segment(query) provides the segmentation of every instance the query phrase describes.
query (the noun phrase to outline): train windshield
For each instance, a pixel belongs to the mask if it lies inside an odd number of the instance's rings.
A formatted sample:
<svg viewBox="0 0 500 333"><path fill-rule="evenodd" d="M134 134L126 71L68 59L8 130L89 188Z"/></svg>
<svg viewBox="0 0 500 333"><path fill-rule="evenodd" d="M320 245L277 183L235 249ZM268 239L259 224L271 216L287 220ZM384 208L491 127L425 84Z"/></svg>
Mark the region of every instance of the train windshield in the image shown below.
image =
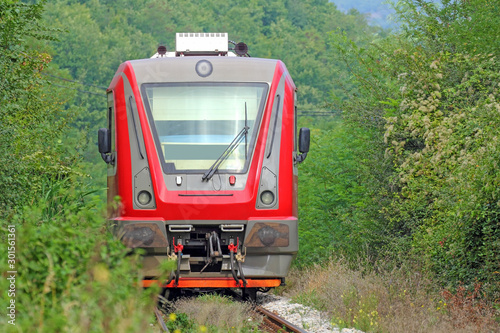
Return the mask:
<svg viewBox="0 0 500 333"><path fill-rule="evenodd" d="M254 146L259 124L267 93L268 86L264 83L179 83L172 84L163 83L159 84L146 84L142 85L142 91L153 129L158 149L164 160L164 172L194 172L209 169L244 128L249 127L244 139L226 159L218 166L218 171L245 172Z"/></svg>

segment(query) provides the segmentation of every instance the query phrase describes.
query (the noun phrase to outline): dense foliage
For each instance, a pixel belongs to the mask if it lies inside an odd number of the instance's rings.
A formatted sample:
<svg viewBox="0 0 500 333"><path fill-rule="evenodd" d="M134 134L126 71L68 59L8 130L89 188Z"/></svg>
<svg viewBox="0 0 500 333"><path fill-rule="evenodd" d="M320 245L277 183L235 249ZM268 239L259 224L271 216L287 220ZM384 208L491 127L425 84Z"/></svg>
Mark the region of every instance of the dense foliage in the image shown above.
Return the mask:
<svg viewBox="0 0 500 333"><path fill-rule="evenodd" d="M315 1L263 1L259 0L230 2L218 0L202 1L137 1L123 0L110 2L90 1L57 0L47 6L47 19L59 28L68 29L68 33L59 36L60 41L53 43L54 61L62 68L68 69L73 78L88 84L107 85L119 64L125 60L149 57L154 53L158 44L163 42L169 50L175 48L175 32L192 31L219 31L228 32L231 39L248 43L251 56L282 59L287 64L292 75L301 86L300 97L302 106L317 107L323 104L335 86L329 78L337 65L328 60L328 44L323 35L340 27L353 39L366 32L375 32L379 30L368 26L361 14L345 15L336 10L334 6L325 0Z"/></svg>
<svg viewBox="0 0 500 333"><path fill-rule="evenodd" d="M71 118L61 105L67 100L57 89L53 89L40 74L50 64L51 56L28 46L27 41L30 37L39 40L51 40L53 32L39 25L41 16L42 4L30 6L7 1L0 4L0 83L0 123L1 129L0 154L2 161L0 165L0 218L4 218L12 213L13 208L28 204L35 194L40 194L44 185L56 179L60 179L71 174L70 166L74 158L64 152L59 140L63 129Z"/></svg>
<svg viewBox="0 0 500 333"><path fill-rule="evenodd" d="M497 58L499 51L499 5L493 1L444 1L439 5L426 1L401 1L396 9L401 20L403 29L395 36L363 46L339 34L333 37L340 58L353 69L351 79L359 83L354 98L343 102L344 118L349 124L366 129L374 135L373 145L379 156L384 155L383 160L373 159L366 185L376 191L371 204L378 206L379 214L361 216L364 228L376 232L383 230L385 237L378 238L379 244L367 238L367 243L380 256L388 255L398 259L412 257L420 259L428 273L433 273L442 286L472 285L476 282L482 283L492 299L499 291L498 263L500 259L500 228L498 224L499 203L498 158L500 152L498 147L499 105L498 97L500 64Z"/></svg>
<svg viewBox="0 0 500 333"><path fill-rule="evenodd" d="M51 55L37 50L40 43L52 40L57 31L45 28L41 21L44 3L29 5L13 1L0 2L0 116L0 189L2 193L0 200L0 223L2 227L0 253L1 257L0 304L5 311L0 320L2 331L25 331L48 332L62 331L103 332L114 326L119 331L138 331L149 326L146 310L153 304L134 283L137 279L137 266L134 262L135 257L128 257L122 244L110 238L103 225L103 218L100 213L101 200L86 188L76 145L71 147L65 139L75 108L66 107L73 96L50 84L44 75L51 64ZM112 281L122 282L110 288ZM15 311L8 310L8 306L15 306ZM8 233L16 237L7 237Z"/></svg>
<svg viewBox="0 0 500 333"><path fill-rule="evenodd" d="M301 168L299 197L300 217L299 232L300 250L297 262L298 266L304 266L319 262L323 262L333 255L337 258L341 256L346 256L354 261L361 256L371 257L375 255L372 247L383 242L385 235L368 217L379 215L371 200L372 190L367 180L370 176L368 168L373 165L371 159L375 157L376 151L372 151L372 142L377 139L371 132L363 129L349 126L339 118L334 118L322 125L306 124L313 127L311 152Z"/></svg>
<svg viewBox="0 0 500 333"><path fill-rule="evenodd" d="M128 257L122 244L111 239L102 223L103 219L96 208L100 202L99 198L88 200L84 207L76 208L72 203L66 203L64 213L47 215L47 206L55 203L62 196L68 198L73 202L77 199L60 187L53 196L45 197L34 205L9 218L9 225L15 225L16 243L16 263L15 298L7 295L11 281L5 278L0 279L0 303L5 310L13 299L17 315L14 319L5 315L0 318L0 324L5 332L56 332L60 331L83 332L125 331L137 332L148 328L154 298L144 294L142 288L136 284L138 278L136 257ZM7 265L7 260L1 260L0 266L3 273L13 270ZM2 255L7 258L6 252L2 251Z"/></svg>

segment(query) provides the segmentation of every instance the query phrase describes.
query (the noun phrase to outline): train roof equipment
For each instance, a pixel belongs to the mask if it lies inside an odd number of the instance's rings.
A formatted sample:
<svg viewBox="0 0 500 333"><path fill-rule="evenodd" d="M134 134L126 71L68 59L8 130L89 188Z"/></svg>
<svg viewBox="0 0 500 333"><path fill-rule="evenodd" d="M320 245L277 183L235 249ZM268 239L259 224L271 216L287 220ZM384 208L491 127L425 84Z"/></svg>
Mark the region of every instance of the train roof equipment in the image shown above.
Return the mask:
<svg viewBox="0 0 500 333"><path fill-rule="evenodd" d="M249 57L247 45L243 42L237 43L228 39L228 33L176 33L176 46L174 52L168 52L166 45L159 45L156 53L151 58L175 57L194 56L228 56L232 57L239 56L245 56ZM234 47L229 49L230 42Z"/></svg>

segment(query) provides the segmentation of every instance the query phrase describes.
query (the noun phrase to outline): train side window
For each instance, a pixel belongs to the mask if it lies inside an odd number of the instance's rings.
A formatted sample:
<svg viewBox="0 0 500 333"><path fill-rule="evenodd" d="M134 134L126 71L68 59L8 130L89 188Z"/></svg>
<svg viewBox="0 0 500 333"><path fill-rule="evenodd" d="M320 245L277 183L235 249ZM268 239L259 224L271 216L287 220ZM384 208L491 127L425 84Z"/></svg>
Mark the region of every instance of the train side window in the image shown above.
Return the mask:
<svg viewBox="0 0 500 333"><path fill-rule="evenodd" d="M107 116L108 120L108 128L111 134L111 151L114 152L115 150L115 136L114 115L114 111L113 113L114 105L113 92L108 92L107 95L107 102L108 112Z"/></svg>
<svg viewBox="0 0 500 333"><path fill-rule="evenodd" d="M298 122L297 100L297 94L295 91L294 96L294 136L293 134L294 142L294 151L297 151L297 144L298 140L297 136L298 131L297 130L298 126L297 122Z"/></svg>
<svg viewBox="0 0 500 333"><path fill-rule="evenodd" d="M108 110L107 114L108 122L108 127L111 139L111 158L113 162L108 165L113 169L117 168L116 167L116 158L115 133L116 127L115 129L114 100L113 92L112 91L107 93L107 106Z"/></svg>

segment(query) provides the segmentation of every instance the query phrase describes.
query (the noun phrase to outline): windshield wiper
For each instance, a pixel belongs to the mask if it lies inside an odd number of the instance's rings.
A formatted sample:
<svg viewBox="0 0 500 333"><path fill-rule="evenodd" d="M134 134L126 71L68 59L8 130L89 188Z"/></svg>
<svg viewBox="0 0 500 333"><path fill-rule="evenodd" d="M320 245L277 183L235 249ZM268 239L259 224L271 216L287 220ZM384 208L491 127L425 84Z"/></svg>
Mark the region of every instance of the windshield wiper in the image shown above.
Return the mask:
<svg viewBox="0 0 500 333"><path fill-rule="evenodd" d="M247 136L249 128L247 124L247 106L245 101L245 125L244 127L227 147L223 153L219 157L210 168L210 169L206 171L202 177L202 181L206 181L210 180L215 173L223 162L234 152L241 142L244 137L245 139L245 161L247 158Z"/></svg>
<svg viewBox="0 0 500 333"><path fill-rule="evenodd" d="M202 178L202 181L210 180L214 174L220 166L236 149L239 145L243 138L246 138L248 131L249 127L245 126L233 140L210 168L210 169L206 171Z"/></svg>

